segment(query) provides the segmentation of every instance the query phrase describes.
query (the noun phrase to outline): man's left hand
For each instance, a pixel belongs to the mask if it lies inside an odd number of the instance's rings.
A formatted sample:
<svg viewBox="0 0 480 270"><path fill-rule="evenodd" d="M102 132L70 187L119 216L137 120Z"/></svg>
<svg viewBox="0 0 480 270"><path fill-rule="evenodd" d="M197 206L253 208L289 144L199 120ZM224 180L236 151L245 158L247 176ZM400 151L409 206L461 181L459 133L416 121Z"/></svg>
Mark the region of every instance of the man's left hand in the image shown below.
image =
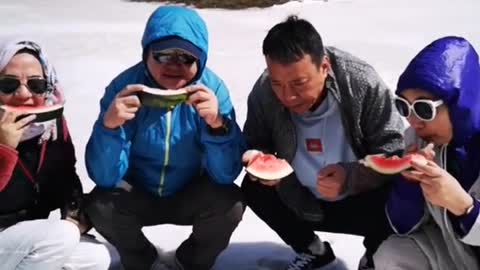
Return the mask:
<svg viewBox="0 0 480 270"><path fill-rule="evenodd" d="M338 197L342 192L344 190L344 186L346 181L346 174L345 169L340 165L336 164L328 165L321 170L317 176L317 189L319 193L323 196L328 199L334 199Z"/></svg>
<svg viewBox="0 0 480 270"><path fill-rule="evenodd" d="M194 106L198 113L205 121L211 128L217 128L223 125L223 120L219 113L219 107L218 100L212 90L207 87L203 85L193 85L186 88L189 94L187 104Z"/></svg>

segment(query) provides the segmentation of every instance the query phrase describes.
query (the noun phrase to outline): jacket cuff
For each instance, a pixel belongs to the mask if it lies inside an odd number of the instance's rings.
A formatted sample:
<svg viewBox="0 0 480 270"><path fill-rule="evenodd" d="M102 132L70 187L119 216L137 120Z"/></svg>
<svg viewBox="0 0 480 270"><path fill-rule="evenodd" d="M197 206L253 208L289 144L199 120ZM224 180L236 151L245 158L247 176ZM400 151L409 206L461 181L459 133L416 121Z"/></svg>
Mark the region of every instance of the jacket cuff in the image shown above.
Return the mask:
<svg viewBox="0 0 480 270"><path fill-rule="evenodd" d="M229 121L229 125L228 129L226 133L221 135L212 134L211 130L207 124L203 122L202 125L201 129L202 135L201 135L203 143L204 142L222 143L230 141L236 136L237 131L237 127L234 121Z"/></svg>
<svg viewBox="0 0 480 270"><path fill-rule="evenodd" d="M476 221L480 211L480 202L474 198L473 199L474 203L473 208L469 213L461 216L456 216L449 212L448 213L450 219L453 227L456 233L461 237L463 237L468 234L471 230Z"/></svg>

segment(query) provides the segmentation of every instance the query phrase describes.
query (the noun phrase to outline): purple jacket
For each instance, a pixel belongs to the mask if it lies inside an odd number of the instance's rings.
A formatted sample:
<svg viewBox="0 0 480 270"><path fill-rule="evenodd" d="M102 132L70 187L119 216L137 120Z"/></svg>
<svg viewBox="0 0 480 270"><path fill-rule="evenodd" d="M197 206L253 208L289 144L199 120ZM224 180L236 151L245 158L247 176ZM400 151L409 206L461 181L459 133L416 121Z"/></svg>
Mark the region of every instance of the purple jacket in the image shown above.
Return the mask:
<svg viewBox="0 0 480 270"><path fill-rule="evenodd" d="M464 189L468 191L479 175L480 161L480 68L478 55L470 43L463 38L450 36L438 39L427 46L416 55L399 78L396 94L400 95L404 90L411 88L419 88L432 94L443 101L448 107L453 129L453 138L447 148L447 164L452 165L447 167L447 171L457 179ZM424 199L419 184L409 183L403 179L397 179L387 204L387 212L393 227L402 234L411 232L421 220L424 215ZM468 215L457 218L450 215L457 232L461 235L467 234L478 216L480 205L476 199L474 211Z"/></svg>

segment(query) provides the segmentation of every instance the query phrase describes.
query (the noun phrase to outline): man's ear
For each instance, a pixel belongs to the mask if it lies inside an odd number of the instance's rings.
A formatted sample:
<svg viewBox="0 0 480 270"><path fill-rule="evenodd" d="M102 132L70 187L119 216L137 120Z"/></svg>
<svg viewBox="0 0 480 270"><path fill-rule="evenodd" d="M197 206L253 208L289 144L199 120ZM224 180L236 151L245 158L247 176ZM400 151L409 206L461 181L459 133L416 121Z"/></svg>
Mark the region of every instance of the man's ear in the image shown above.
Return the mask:
<svg viewBox="0 0 480 270"><path fill-rule="evenodd" d="M331 65L330 60L328 56L324 56L321 62L320 67L322 74L326 76L330 70L331 69Z"/></svg>

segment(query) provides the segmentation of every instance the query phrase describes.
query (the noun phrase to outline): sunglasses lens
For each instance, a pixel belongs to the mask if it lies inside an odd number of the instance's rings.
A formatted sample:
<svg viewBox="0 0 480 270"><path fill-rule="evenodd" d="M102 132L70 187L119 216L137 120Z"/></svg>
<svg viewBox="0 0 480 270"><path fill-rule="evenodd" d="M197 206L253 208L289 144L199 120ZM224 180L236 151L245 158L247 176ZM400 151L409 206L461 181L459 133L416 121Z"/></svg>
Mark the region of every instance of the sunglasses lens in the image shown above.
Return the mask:
<svg viewBox="0 0 480 270"><path fill-rule="evenodd" d="M47 90L47 84L46 80L42 79L29 79L27 83L28 86L31 91L36 94L42 94L46 92Z"/></svg>
<svg viewBox="0 0 480 270"><path fill-rule="evenodd" d="M179 54L178 57L177 56L179 62L183 64L189 65L193 64L196 60L196 58L190 55L186 54Z"/></svg>
<svg viewBox="0 0 480 270"><path fill-rule="evenodd" d="M16 79L10 78L2 78L4 79L0 79L0 91L5 94L11 94L15 92L18 88L20 86L20 82Z"/></svg>
<svg viewBox="0 0 480 270"><path fill-rule="evenodd" d="M404 117L408 117L409 115L409 106L404 100L400 99L395 99L395 105L400 115Z"/></svg>
<svg viewBox="0 0 480 270"><path fill-rule="evenodd" d="M193 56L188 54L175 52L171 53L162 52L158 52L153 54L153 57L158 63L162 64L171 63L178 63L186 65L192 65L197 59Z"/></svg>
<svg viewBox="0 0 480 270"><path fill-rule="evenodd" d="M422 120L426 120L427 121L432 120L434 112L434 109L431 104L430 104L426 102L423 102L419 101L421 102L416 102L414 105L415 114Z"/></svg>
<svg viewBox="0 0 480 270"><path fill-rule="evenodd" d="M157 53L153 54L153 57L158 63L163 64L167 63L172 61L172 55L168 54L160 53Z"/></svg>

